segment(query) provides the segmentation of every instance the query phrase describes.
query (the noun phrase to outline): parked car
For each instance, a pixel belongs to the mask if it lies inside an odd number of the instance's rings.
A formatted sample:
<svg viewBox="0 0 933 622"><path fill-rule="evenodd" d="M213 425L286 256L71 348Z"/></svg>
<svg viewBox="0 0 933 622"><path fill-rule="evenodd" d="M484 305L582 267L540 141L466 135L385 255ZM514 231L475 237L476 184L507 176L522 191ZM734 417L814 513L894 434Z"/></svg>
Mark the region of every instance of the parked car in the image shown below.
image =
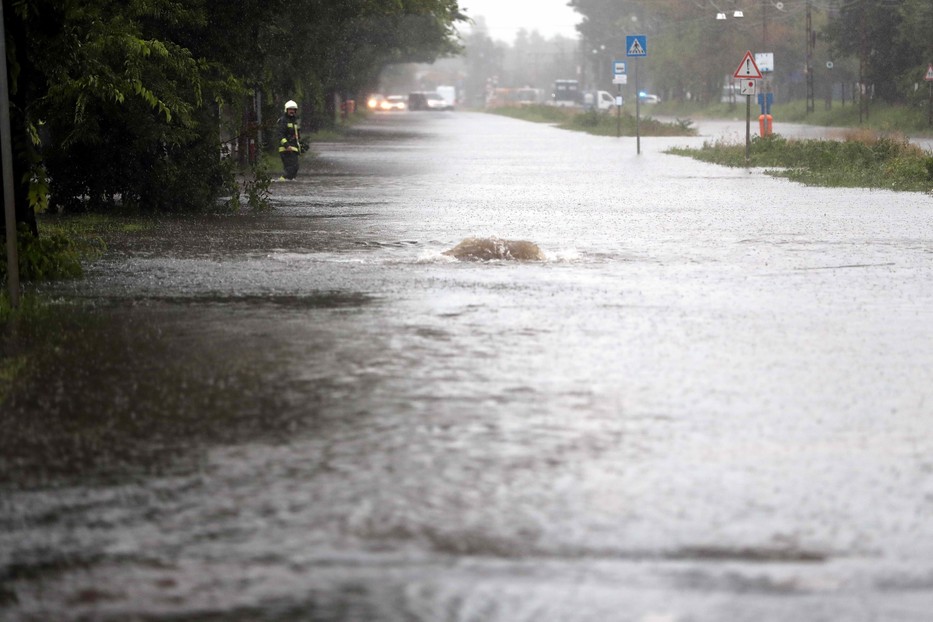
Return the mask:
<svg viewBox="0 0 933 622"><path fill-rule="evenodd" d="M397 95L391 95L384 99L380 104L380 109L384 111L391 111L395 110L402 111L406 110L408 107L407 99L403 96Z"/></svg>
<svg viewBox="0 0 933 622"><path fill-rule="evenodd" d="M446 101L441 95L435 92L413 92L409 94L408 103L409 110L452 110L453 106Z"/></svg>

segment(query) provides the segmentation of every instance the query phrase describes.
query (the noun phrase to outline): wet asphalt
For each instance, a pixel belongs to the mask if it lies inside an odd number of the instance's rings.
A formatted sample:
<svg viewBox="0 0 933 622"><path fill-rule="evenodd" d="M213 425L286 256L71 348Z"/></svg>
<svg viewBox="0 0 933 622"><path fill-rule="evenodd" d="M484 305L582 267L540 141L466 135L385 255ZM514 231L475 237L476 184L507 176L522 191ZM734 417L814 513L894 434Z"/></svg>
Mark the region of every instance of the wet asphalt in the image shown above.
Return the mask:
<svg viewBox="0 0 933 622"><path fill-rule="evenodd" d="M805 187L752 170L727 169L665 154L665 148L745 132L743 122L702 123L699 138L643 138L640 156L632 138L595 137L493 116L459 112L375 115L343 142L317 144L296 181L272 186L273 211L267 214L162 218L108 240L108 250L81 281L45 286L58 312L18 329L11 348L39 348L38 365L2 404L0 450L0 620L643 621L928 620L933 597L933 200L923 194ZM460 261L443 253L469 237L530 240L544 252L544 261Z"/></svg>

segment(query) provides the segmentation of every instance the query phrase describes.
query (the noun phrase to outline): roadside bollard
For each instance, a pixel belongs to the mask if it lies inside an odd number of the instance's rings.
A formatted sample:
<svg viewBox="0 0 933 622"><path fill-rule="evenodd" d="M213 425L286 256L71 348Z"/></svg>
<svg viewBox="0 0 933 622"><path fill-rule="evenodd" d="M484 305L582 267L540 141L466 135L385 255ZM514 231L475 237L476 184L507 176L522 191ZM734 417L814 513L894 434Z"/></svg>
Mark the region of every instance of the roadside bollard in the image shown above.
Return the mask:
<svg viewBox="0 0 933 622"><path fill-rule="evenodd" d="M760 136L763 137L770 136L773 131L773 118L771 114L763 114L759 116L759 126Z"/></svg>

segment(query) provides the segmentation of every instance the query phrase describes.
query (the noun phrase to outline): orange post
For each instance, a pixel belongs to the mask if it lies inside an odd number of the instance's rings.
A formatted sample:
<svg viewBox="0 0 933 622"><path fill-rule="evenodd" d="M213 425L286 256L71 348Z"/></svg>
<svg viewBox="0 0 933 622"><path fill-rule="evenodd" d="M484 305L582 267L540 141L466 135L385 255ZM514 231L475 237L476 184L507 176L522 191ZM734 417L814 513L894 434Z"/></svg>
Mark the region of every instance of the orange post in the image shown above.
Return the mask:
<svg viewBox="0 0 933 622"><path fill-rule="evenodd" d="M763 115L765 114L759 116L759 131L761 137L765 137L771 135L773 131L773 118L771 114Z"/></svg>

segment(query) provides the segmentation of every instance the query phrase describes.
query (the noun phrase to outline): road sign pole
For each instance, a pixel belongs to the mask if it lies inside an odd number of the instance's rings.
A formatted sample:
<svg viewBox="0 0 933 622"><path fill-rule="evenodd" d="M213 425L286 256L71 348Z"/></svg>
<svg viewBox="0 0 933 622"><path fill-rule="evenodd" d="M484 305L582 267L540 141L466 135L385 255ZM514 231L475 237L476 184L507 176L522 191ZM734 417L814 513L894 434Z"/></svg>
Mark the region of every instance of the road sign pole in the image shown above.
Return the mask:
<svg viewBox="0 0 933 622"><path fill-rule="evenodd" d="M617 98L616 102L617 124L617 138L621 137L621 115L622 87L621 83L617 85Z"/></svg>
<svg viewBox="0 0 933 622"><path fill-rule="evenodd" d="M639 69L640 62L636 59L635 62L635 82L636 104L636 141L637 155L640 155L640 102Z"/></svg>
<svg viewBox="0 0 933 622"><path fill-rule="evenodd" d="M640 95L639 72L639 59L647 56L647 46L648 44L646 35L626 35L626 57L634 57L635 69L636 118L636 142L637 154L640 155Z"/></svg>
<svg viewBox="0 0 933 622"><path fill-rule="evenodd" d="M747 51L737 69L733 74L734 78L743 80L742 89L746 97L746 145L745 154L746 166L750 165L750 152L751 132L750 128L751 112L751 97L757 89L755 80L759 80L764 79L751 51Z"/></svg>

